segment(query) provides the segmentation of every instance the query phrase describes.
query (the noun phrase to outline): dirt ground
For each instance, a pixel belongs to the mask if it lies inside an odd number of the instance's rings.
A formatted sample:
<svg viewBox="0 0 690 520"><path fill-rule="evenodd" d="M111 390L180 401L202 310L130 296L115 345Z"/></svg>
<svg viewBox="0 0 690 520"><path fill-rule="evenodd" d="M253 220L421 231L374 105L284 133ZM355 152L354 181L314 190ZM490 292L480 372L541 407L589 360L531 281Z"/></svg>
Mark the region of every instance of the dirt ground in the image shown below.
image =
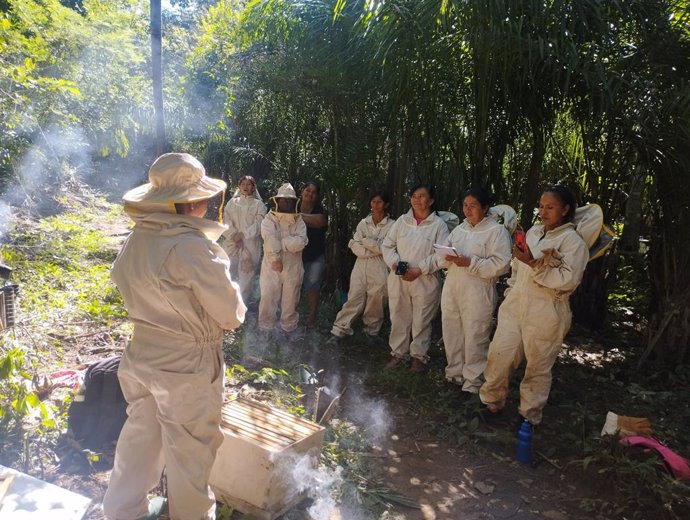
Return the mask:
<svg viewBox="0 0 690 520"><path fill-rule="evenodd" d="M378 417L389 428L372 432L374 443L369 456L375 460L387 486L419 503L421 509L397 508L392 518L406 520L498 519L513 518L523 520L543 518L554 520L592 518L579 509L580 499L589 495L588 486L583 482L573 482L572 478L535 453L535 467L518 463L515 459L513 422L511 416L496 425L479 422L479 432L494 440L480 448L475 445L463 446L443 437L430 434L409 399L402 398L380 389L372 390L369 385L357 386L372 373L383 370L381 355L386 359L388 349L383 345L376 346L377 353L356 348L349 352L345 346L338 355L307 340L312 348L311 356L302 356L304 360L325 367L332 372L345 371L351 375L340 386L347 386L340 414L356 423L376 423ZM458 415L465 415L465 407L458 405ZM316 342L323 346L324 336L318 335ZM370 414L362 414L362 407L370 409ZM535 452L540 438L535 434Z"/></svg>
<svg viewBox="0 0 690 520"><path fill-rule="evenodd" d="M567 480L554 468L544 463L535 468L515 462L509 457L481 455L456 447L449 446L447 442L416 436L417 425L405 416L404 404L398 402L395 408L396 428L383 448L382 470L386 473L386 482L394 489L419 501L422 508L418 511L404 511L399 518L407 520L502 519L510 518L524 520L547 518L553 520L588 518L577 507L583 491Z"/></svg>

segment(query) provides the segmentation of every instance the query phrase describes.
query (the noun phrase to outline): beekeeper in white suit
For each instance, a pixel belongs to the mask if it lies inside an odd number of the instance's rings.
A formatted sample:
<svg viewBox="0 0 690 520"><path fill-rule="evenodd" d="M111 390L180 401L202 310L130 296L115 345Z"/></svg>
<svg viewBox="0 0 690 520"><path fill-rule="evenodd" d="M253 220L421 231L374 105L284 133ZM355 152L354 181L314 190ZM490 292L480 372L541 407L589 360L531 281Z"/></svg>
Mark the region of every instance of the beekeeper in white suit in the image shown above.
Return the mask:
<svg viewBox="0 0 690 520"><path fill-rule="evenodd" d="M497 329L490 345L484 383L480 390L481 401L486 405L485 416L489 418L505 406L509 383L514 370L526 359L525 373L520 386L519 414L533 425L541 423L543 409L547 401L552 381L552 369L571 324L569 296L579 285L589 258L588 248L572 222L576 207L575 197L566 186L558 184L547 188L540 197L539 212L541 224L533 226L526 234L526 250L521 250L517 243L513 249L512 271L505 299L499 309Z"/></svg>
<svg viewBox="0 0 690 520"><path fill-rule="evenodd" d="M207 483L217 449L222 441L220 427L224 370L221 346L224 331L238 327L244 320L245 308L236 285L230 278L228 257L216 241L227 227L205 218L209 199L226 189L223 181L207 177L201 163L189 154L170 153L160 156L150 168L148 183L124 194L125 210L136 223L112 267L112 278L120 291L134 327L133 336L123 355L118 374L124 395L128 403L128 418L119 437L113 469L103 506L107 518L113 520L156 518L146 494L158 484L164 465L167 476L170 518L174 520L215 519L215 499Z"/></svg>
<svg viewBox="0 0 690 520"><path fill-rule="evenodd" d="M361 313L365 334L369 337L377 337L383 323L385 301L387 297L387 278L389 270L382 257L381 246L394 221L388 214L388 208L390 203L388 194L383 192L374 192L370 198L371 214L360 221L348 246L357 257L350 279L350 286L347 300L337 315L330 333L335 337L328 342L353 335L352 323Z"/></svg>
<svg viewBox="0 0 690 520"><path fill-rule="evenodd" d="M384 240L381 248L384 260L391 270L388 279L388 288L391 329L389 344L393 355L386 367L393 368L403 362L410 355L412 359L410 369L416 372L425 371L428 349L430 345L432 321L438 309L440 297L441 282L438 273L439 269L433 247L433 243L445 243L448 236L448 226L435 212L433 206L435 201L434 192L430 186L418 185L411 192L411 210L396 220Z"/></svg>
<svg viewBox="0 0 690 520"><path fill-rule="evenodd" d="M493 315L497 299L496 284L498 277L507 272L511 258L511 240L506 228L488 213L491 195L484 188L469 188L463 196L464 221L451 232L446 245L453 247L458 254L440 254L438 260L439 266L447 268L447 276L442 290L441 303L443 338L447 361L445 372L446 379L468 394L477 394L482 383L481 377L485 369Z"/></svg>
<svg viewBox="0 0 690 520"><path fill-rule="evenodd" d="M224 211L224 223L228 226L228 230L223 234L224 239L223 246L231 261L231 273L234 280L238 280L244 303L249 304L252 300L252 285L259 263L261 248L260 234L261 230L261 223L266 214L267 210L257 190L254 178L250 176L245 176L240 179L238 188L226 205Z"/></svg>
<svg viewBox="0 0 690 520"><path fill-rule="evenodd" d="M261 234L264 241L264 256L261 267L260 281L261 295L258 323L261 330L266 331L273 330L276 322L276 314L279 302L281 311L280 328L287 333L293 332L298 327L299 315L296 309L299 299L304 272L302 260L302 251L308 242L305 222L296 211L297 196L291 184L285 183L279 188L276 196L272 199L273 207L263 220L261 226Z"/></svg>

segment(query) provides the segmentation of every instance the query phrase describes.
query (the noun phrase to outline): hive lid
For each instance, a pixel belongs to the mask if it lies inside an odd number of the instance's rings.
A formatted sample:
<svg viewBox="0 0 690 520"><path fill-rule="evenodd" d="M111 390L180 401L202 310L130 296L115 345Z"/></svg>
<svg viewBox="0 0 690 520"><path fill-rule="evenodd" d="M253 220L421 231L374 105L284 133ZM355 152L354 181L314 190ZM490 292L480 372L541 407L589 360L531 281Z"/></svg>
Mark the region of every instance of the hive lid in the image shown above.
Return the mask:
<svg viewBox="0 0 690 520"><path fill-rule="evenodd" d="M222 408L222 414L221 427L225 432L254 443L272 451L279 451L286 448L307 437L323 431L322 427L310 421L293 416L283 411L249 399L242 398L226 403Z"/></svg>

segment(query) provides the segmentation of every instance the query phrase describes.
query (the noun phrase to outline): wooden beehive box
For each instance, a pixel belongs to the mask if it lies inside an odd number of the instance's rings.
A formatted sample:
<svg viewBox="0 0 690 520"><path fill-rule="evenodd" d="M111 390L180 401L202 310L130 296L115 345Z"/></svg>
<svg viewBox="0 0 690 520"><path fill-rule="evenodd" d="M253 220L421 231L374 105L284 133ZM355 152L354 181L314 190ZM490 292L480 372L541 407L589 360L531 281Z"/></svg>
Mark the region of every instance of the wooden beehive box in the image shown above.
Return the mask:
<svg viewBox="0 0 690 520"><path fill-rule="evenodd" d="M302 500L306 493L299 478L293 472L296 466L316 470L325 432L324 428L310 421L295 417L285 412L248 399L239 399L223 405L221 427L224 437L211 472L209 483L219 501L261 520L273 520Z"/></svg>

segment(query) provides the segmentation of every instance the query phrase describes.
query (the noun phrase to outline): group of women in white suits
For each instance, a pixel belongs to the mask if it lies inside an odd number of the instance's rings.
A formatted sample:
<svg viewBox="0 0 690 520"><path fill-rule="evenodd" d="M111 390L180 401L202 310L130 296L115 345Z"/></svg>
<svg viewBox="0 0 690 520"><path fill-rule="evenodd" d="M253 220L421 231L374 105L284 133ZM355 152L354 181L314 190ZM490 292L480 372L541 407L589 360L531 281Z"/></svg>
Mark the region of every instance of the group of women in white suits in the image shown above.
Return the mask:
<svg viewBox="0 0 690 520"><path fill-rule="evenodd" d="M261 331L272 331L276 325L278 308L280 312L279 327L286 334L290 334L298 327L299 317L297 309L302 289L306 294L309 307L308 324L314 325L320 286L325 263L323 256L323 241L327 224L327 217L318 199L318 187L311 181L303 187L300 206L297 195L291 184L283 183L272 198L269 211L257 192L255 180L249 175L240 180L238 188L224 209L224 220L229 229L224 234L223 247L230 259L233 279L238 280L244 301L251 306L255 304L253 281L260 264L260 295L258 324ZM264 255L261 261L262 243Z"/></svg>
<svg viewBox="0 0 690 520"><path fill-rule="evenodd" d="M571 321L568 297L580 283L588 258L588 249L572 222L577 205L571 190L560 184L547 187L540 197L538 214L541 221L527 232L525 244L513 244L507 227L489 211L493 200L484 188L469 188L462 198L463 221L449 232L448 224L435 210L435 193L431 185L417 185L410 192L410 210L394 221L389 214L389 197L380 191L370 197L371 214L361 221L348 245L357 258L351 276L349 297L336 317L331 330L335 342L354 333L352 323L361 315L365 335L377 339L383 323L387 299L392 327L388 338L391 354L388 369L407 364L413 372L425 371L430 344L433 318L441 307L443 341L447 360L445 379L466 396L479 395L489 415L504 408L510 378L524 358L528 362L520 390L520 414L533 424L538 424L551 387L551 370ZM301 252L314 237L314 230L309 240L305 217L300 217L293 204L285 211L276 206L268 216L251 177L244 177L224 213L229 229L225 235L225 248L232 261L245 300L251 300L250 284L260 257L260 236L264 239L259 327L264 330L273 329L277 308L281 308L280 327L288 333L296 329L299 319L296 309L305 272ZM305 288L310 310L307 322L314 324L320 282L323 271L323 254L314 254L309 271L315 279ZM511 273L493 341L491 335L497 298L496 281L510 269ZM274 201L297 200L291 186L283 185ZM310 217L318 218L318 232L325 234L324 213L312 207ZM309 182L305 188L305 201L311 196L316 186ZM440 269L447 270L444 283L441 276Z"/></svg>
<svg viewBox="0 0 690 520"><path fill-rule="evenodd" d="M432 186L418 185L411 190L409 211L393 222L386 213L388 199L378 194L371 197L372 214L361 221L349 246L357 256L348 299L335 320L331 333L339 339L353 334L352 323L363 311L364 333L377 336L384 318L384 290L388 295L391 325L389 340L391 355L387 368L399 367L410 360L410 370L420 372L425 370L431 338L432 320L441 305L443 338L447 358L446 379L466 396L479 395L489 416L504 408L511 374L525 358L527 363L520 391L519 414L533 424L539 423L551 387L551 370L571 321L568 297L580 283L588 258L588 249L572 222L576 207L575 197L564 185L546 187L539 200L539 223L527 232L525 245L513 245L509 231L489 212L491 201L487 190L475 188L467 189L462 201L465 220L451 231L434 209L435 195ZM500 308L496 333L490 341L497 296L496 281L512 267L505 300ZM440 269L447 269L445 283L441 282Z"/></svg>

